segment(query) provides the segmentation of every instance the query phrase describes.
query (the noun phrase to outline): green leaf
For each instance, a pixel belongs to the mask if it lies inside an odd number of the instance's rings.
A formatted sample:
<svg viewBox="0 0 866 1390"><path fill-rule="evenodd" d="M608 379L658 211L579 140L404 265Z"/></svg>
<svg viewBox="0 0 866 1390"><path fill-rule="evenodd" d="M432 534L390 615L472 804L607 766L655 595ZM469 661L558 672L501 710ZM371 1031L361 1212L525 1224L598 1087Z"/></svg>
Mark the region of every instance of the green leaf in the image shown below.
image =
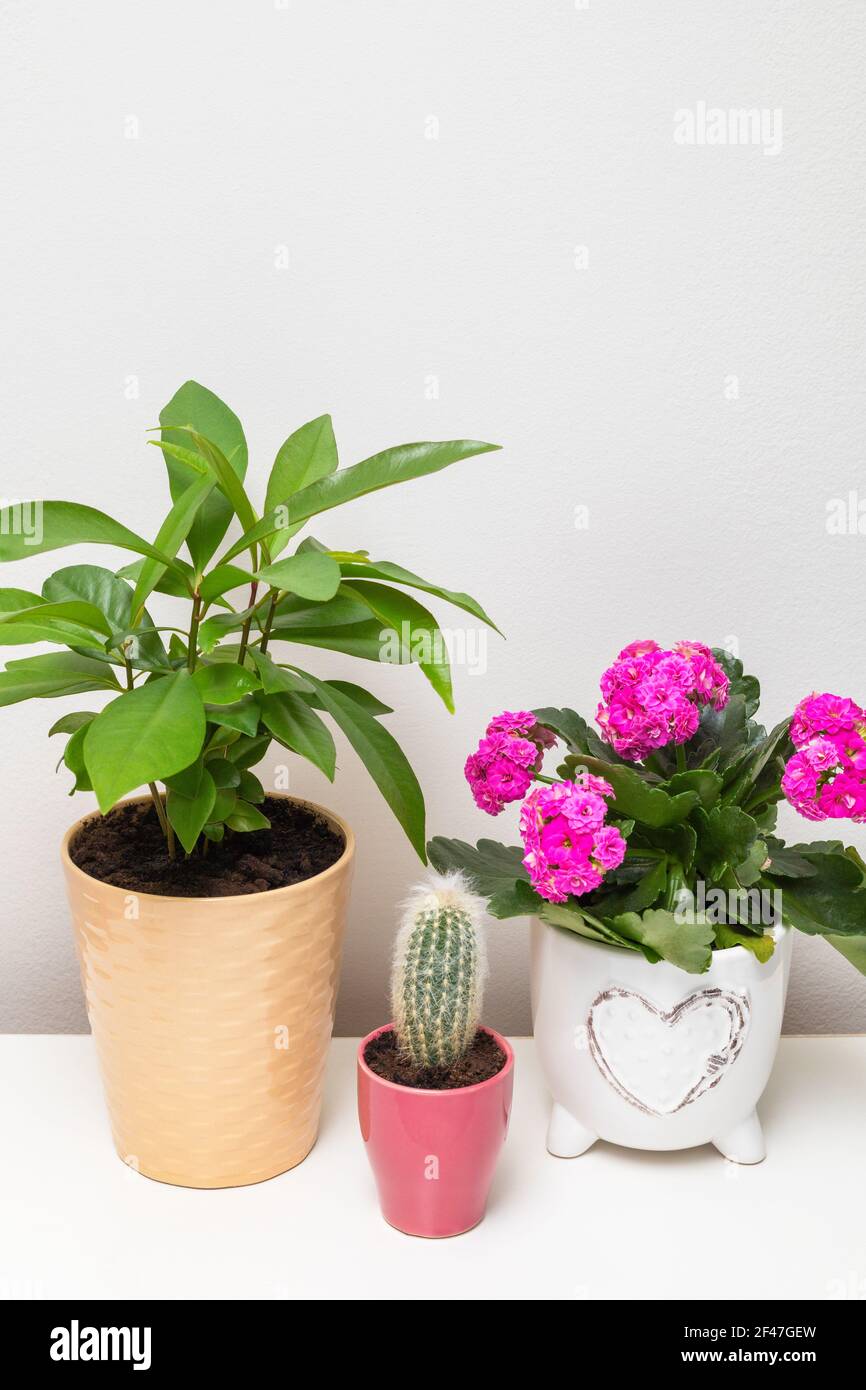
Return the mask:
<svg viewBox="0 0 866 1390"><path fill-rule="evenodd" d="M388 450L312 483L294 495L284 509L280 506L270 512L226 552L223 561L229 561L256 542L267 540L277 532L320 513L381 489L437 472L458 461L498 449L500 446L474 441L447 441L403 445Z"/></svg>
<svg viewBox="0 0 866 1390"><path fill-rule="evenodd" d="M382 702L366 689L351 682L332 680L325 683L355 702L370 714L378 717L393 713L393 709ZM316 696L308 697L308 702L315 707L322 707L317 703Z"/></svg>
<svg viewBox="0 0 866 1390"><path fill-rule="evenodd" d="M852 964L863 974L866 975L866 935L854 936L843 936L828 934L825 939Z"/></svg>
<svg viewBox="0 0 866 1390"><path fill-rule="evenodd" d="M60 733L73 734L91 722L96 717L96 713L87 711L66 714L56 721L49 730L48 738Z"/></svg>
<svg viewBox="0 0 866 1390"><path fill-rule="evenodd" d="M241 772L229 758L215 757L208 760L207 769L218 791L237 789L240 784Z"/></svg>
<svg viewBox="0 0 866 1390"><path fill-rule="evenodd" d="M570 756L565 759L565 765L572 773L576 765L586 767L590 772L606 779L614 789L612 808L616 813L655 828L665 827L686 819L698 804L698 793L692 789L672 796L660 788L650 786L634 768L624 765L609 764L591 756L584 755L578 757Z"/></svg>
<svg viewBox="0 0 866 1390"><path fill-rule="evenodd" d="M625 937L648 947L662 958L690 973L703 974L711 964L711 947L715 934L714 927L704 921L678 922L672 913L663 909L652 909L641 914L628 913L615 917L612 923Z"/></svg>
<svg viewBox="0 0 866 1390"><path fill-rule="evenodd" d="M71 652L44 655L8 663L5 670L0 675L0 706L10 705L32 698L50 698L104 689L117 690L119 686L109 667L88 657Z"/></svg>
<svg viewBox="0 0 866 1390"><path fill-rule="evenodd" d="M605 743L580 715L570 708L559 709L548 707L533 710L538 721L566 743L571 752L581 757L590 755L605 763L611 763L626 767L630 766L609 744Z"/></svg>
<svg viewBox="0 0 866 1390"><path fill-rule="evenodd" d="M278 452L270 475L265 502L265 513L271 513L281 504L287 503L294 494L305 487L335 472L338 466L338 454L330 415L323 415L299 428L283 443ZM293 534L293 528L288 528L277 537L271 551L275 557L280 552Z"/></svg>
<svg viewBox="0 0 866 1390"><path fill-rule="evenodd" d="M45 601L41 595L22 589L6 588L0 590L0 615L17 612L39 606Z"/></svg>
<svg viewBox="0 0 866 1390"><path fill-rule="evenodd" d="M593 911L597 916L608 917L623 913L634 912L638 913L653 905L666 888L668 872L667 860L663 858L652 864L638 881L632 886L624 890L605 892L606 884L600 891L605 895L593 901Z"/></svg>
<svg viewBox="0 0 866 1390"><path fill-rule="evenodd" d="M321 770L331 782L335 777L336 751L333 738L328 728L310 706L301 696L287 692L264 697L261 702L261 719L277 740L286 747L306 758Z"/></svg>
<svg viewBox="0 0 866 1390"><path fill-rule="evenodd" d="M226 823L233 831L247 833L270 828L271 821L254 806L239 798L231 815L227 818Z"/></svg>
<svg viewBox="0 0 866 1390"><path fill-rule="evenodd" d="M210 654L221 639L229 633L242 630L248 619L253 618L256 612L255 608L249 608L240 612L232 612L217 614L209 618L200 626L198 634L198 645L204 654Z"/></svg>
<svg viewBox="0 0 866 1390"><path fill-rule="evenodd" d="M204 758L200 755L190 766L177 773L162 779L169 790L173 790L186 799L195 799L199 791L204 773Z"/></svg>
<svg viewBox="0 0 866 1390"><path fill-rule="evenodd" d="M241 424L229 407L215 395L195 381L187 381L159 414L163 440L186 447L190 436L169 427L174 426L190 427L218 446L239 479L243 480L247 472L248 451ZM187 545L196 570L202 572L225 534L232 518L232 506L221 491L214 490L202 507L187 537ZM194 472L182 463L166 458L172 496L175 502L196 478Z"/></svg>
<svg viewBox="0 0 866 1390"><path fill-rule="evenodd" d="M389 638L394 638L394 651L391 659L396 661L405 649L405 660L415 661L449 711L454 713L454 704L449 655L443 635L434 616L411 596L381 584L370 582L344 586L352 594L366 604L382 627L380 646L386 648Z"/></svg>
<svg viewBox="0 0 866 1390"><path fill-rule="evenodd" d="M209 821L214 808L217 793L213 780L207 770L203 770L197 793L193 798L187 798L172 790L167 793L166 808L168 818L187 854L191 854L205 826Z"/></svg>
<svg viewBox="0 0 866 1390"><path fill-rule="evenodd" d="M102 613L107 621L109 634L125 630L130 625L132 605L132 591L127 583L117 577L108 569L94 565L78 565L64 568L50 576L43 585L42 593L46 603L61 603L69 601L82 601L92 605Z"/></svg>
<svg viewBox="0 0 866 1390"><path fill-rule="evenodd" d="M653 961L657 960L657 954L653 953L625 936L608 922L597 917L574 898L562 904L547 902L542 904L538 914L542 920L552 925L563 928L590 939L612 946L635 951L643 950Z"/></svg>
<svg viewBox="0 0 866 1390"><path fill-rule="evenodd" d="M214 843L221 843L225 836L225 825L221 823L219 824L209 824L204 827L203 833L208 840Z"/></svg>
<svg viewBox="0 0 866 1390"><path fill-rule="evenodd" d="M808 934L850 936L866 935L866 876L861 865L846 852L826 851L810 846L794 847L816 869L813 876L788 880L782 890L782 915L785 922ZM769 882L767 886L779 887Z"/></svg>
<svg viewBox="0 0 866 1390"><path fill-rule="evenodd" d="M196 575L190 564L179 557L175 557L171 570L167 570L154 586L154 592L165 594L185 599L189 599L194 589ZM147 560L139 560L118 570L115 577L122 580L130 580L135 584L139 580Z"/></svg>
<svg viewBox="0 0 866 1390"><path fill-rule="evenodd" d="M526 915L538 911L541 901L530 887L527 872L522 863L525 851L520 846L505 846L493 840L481 839L475 846L463 841L439 836L430 840L427 847L429 862L440 874L459 869L465 874L474 891L491 900L495 899L502 910L510 906L515 910L492 912L496 916ZM514 894L515 885L521 882L532 894L533 904L530 908L521 888L519 900Z"/></svg>
<svg viewBox="0 0 866 1390"><path fill-rule="evenodd" d="M341 728L375 782L422 861L426 862L424 845L425 810L422 792L415 775L400 746L389 732L352 699L305 671L300 671L314 686L318 697L327 712Z"/></svg>
<svg viewBox="0 0 866 1390"><path fill-rule="evenodd" d="M227 730L236 730L247 736L254 736L257 732L260 719L260 709L258 700L254 695L231 705L219 706L206 705L207 718L209 722Z"/></svg>
<svg viewBox="0 0 866 1390"><path fill-rule="evenodd" d="M228 756L237 768L244 770L252 767L258 764L264 756L268 749L272 740L271 735L267 733L251 737L242 737L228 749Z"/></svg>
<svg viewBox="0 0 866 1390"><path fill-rule="evenodd" d="M767 836L766 845L770 863L764 872L770 875L788 878L811 877L815 875L816 870L810 862L794 850L788 847L780 840Z"/></svg>
<svg viewBox="0 0 866 1390"><path fill-rule="evenodd" d="M92 785L84 764L83 755L83 745L87 730L86 724L73 733L66 746L63 760L66 766L73 774L75 778L73 792L92 791Z"/></svg>
<svg viewBox="0 0 866 1390"><path fill-rule="evenodd" d="M301 598L316 602L324 602L334 598L341 583L341 571L336 561L328 555L312 552L299 553L262 569L257 577L279 590L292 593Z"/></svg>
<svg viewBox="0 0 866 1390"><path fill-rule="evenodd" d="M214 705L234 705L245 695L259 688L259 681L253 674L235 663L219 663L198 667L193 676L193 680L204 703Z"/></svg>
<svg viewBox="0 0 866 1390"><path fill-rule="evenodd" d="M291 693L309 693L312 687L291 671L285 670L274 662L271 657L256 647L249 647L247 654L257 669L262 688L266 694Z"/></svg>
<svg viewBox="0 0 866 1390"><path fill-rule="evenodd" d="M216 800L212 814L212 823L226 822L233 812L237 804L237 791L231 787L217 790Z"/></svg>
<svg viewBox="0 0 866 1390"><path fill-rule="evenodd" d="M496 631L500 631L477 601L465 593L451 590L430 582L396 564L386 561L370 562L341 562L341 570L344 578L379 580L411 587L439 598L472 615Z"/></svg>
<svg viewBox="0 0 866 1390"><path fill-rule="evenodd" d="M156 542L159 552L173 561L181 546L188 537L194 524L197 514L214 489L216 480L209 476L197 480L180 495L160 528ZM165 572L166 566L155 560L148 560L143 567L136 583L132 601L133 619L137 619L147 599Z"/></svg>
<svg viewBox="0 0 866 1390"><path fill-rule="evenodd" d="M741 932L726 924L719 923L715 927L715 939L718 949L725 949L739 945L750 952L762 963L766 963L773 954L775 943L772 933L756 935L748 932Z"/></svg>
<svg viewBox="0 0 866 1390"><path fill-rule="evenodd" d="M230 504L242 527L248 531L259 519L244 489L243 483L216 442L191 427L179 427L179 432L186 434L195 445L212 475Z"/></svg>
<svg viewBox="0 0 866 1390"><path fill-rule="evenodd" d="M310 603L293 595L281 599L277 605L274 632L288 636L290 629L331 628L361 623L369 620L369 608L342 587L334 599L322 604Z"/></svg>
<svg viewBox="0 0 866 1390"><path fill-rule="evenodd" d="M13 507L0 508L0 562L12 561L78 544L106 545L131 551L160 561L168 567L172 567L171 559L162 554L152 545L101 511L75 503L59 501L47 501L37 504L41 509L41 540L14 533Z"/></svg>
<svg viewBox="0 0 866 1390"><path fill-rule="evenodd" d="M274 627L272 634L275 639L317 648L336 651L361 659L390 664L400 664L411 659L408 650L394 640L389 647L383 644L381 622L371 619L365 622L335 627Z"/></svg>
<svg viewBox="0 0 866 1390"><path fill-rule="evenodd" d="M692 791L697 793L700 803L706 811L712 810L717 804L721 795L722 779L714 771L707 769L695 769L681 773L677 773L664 784L664 789L673 797L683 792Z"/></svg>
<svg viewBox="0 0 866 1390"><path fill-rule="evenodd" d="M265 793L261 783L249 770L243 770L240 775L238 790L238 797L246 802L256 805L263 803L265 799Z"/></svg>
<svg viewBox="0 0 866 1390"><path fill-rule="evenodd" d="M209 605L226 593L238 588L254 584L254 575L234 565L220 565L204 577L199 587L199 592L202 602Z"/></svg>
<svg viewBox="0 0 866 1390"><path fill-rule="evenodd" d="M735 867L749 860L751 850L757 838L757 827L754 819L736 806L720 806L707 813L700 809L695 813L695 823L698 829L698 863L710 879L715 879L722 873L726 865Z"/></svg>
<svg viewBox="0 0 866 1390"><path fill-rule="evenodd" d="M109 704L89 727L85 743L85 761L103 815L127 792L154 781L162 780L186 768L195 760L204 742L206 723L202 701L191 677L184 671L151 682L124 694Z"/></svg>
<svg viewBox="0 0 866 1390"><path fill-rule="evenodd" d="M66 624L75 624L95 635L100 633L103 640L111 635L111 629L106 618L93 604L76 600L70 600L63 602L44 602L33 608L0 615L0 622L2 626L33 623L40 624L56 619Z"/></svg>

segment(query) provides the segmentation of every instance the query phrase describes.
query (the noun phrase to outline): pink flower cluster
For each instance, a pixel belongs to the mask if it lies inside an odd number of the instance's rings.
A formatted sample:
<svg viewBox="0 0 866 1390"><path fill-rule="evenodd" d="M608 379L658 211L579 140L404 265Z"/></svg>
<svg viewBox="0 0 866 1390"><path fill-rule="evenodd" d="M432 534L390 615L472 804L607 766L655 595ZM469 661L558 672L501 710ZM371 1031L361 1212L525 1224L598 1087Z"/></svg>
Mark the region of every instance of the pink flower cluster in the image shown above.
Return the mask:
<svg viewBox="0 0 866 1390"><path fill-rule="evenodd" d="M670 743L683 744L693 736L698 727L702 705L711 704L716 711L725 708L729 694L729 680L709 648L697 642L678 642L672 650L662 650L654 640L633 642L623 650L601 679L602 702L598 705L597 722L605 740L625 759L636 762Z"/></svg>
<svg viewBox="0 0 866 1390"><path fill-rule="evenodd" d="M601 778L586 773L579 781L539 787L528 796L521 810L520 829L526 853L522 861L529 873L533 888L544 898L553 902L565 902L570 894L581 895L599 887L606 872L618 866L626 854L626 841L615 826L605 824L607 809L605 798L613 796L613 787Z"/></svg>
<svg viewBox="0 0 866 1390"><path fill-rule="evenodd" d="M470 755L465 764L464 771L477 806L491 815L498 815L507 803L524 797L542 763L544 750L555 743L555 736L547 729L538 724L533 713L526 711L506 711L491 720L476 752Z"/></svg>
<svg viewBox="0 0 866 1390"><path fill-rule="evenodd" d="M781 785L787 799L803 818L813 821L848 817L857 822L866 822L866 712L852 700L827 693L810 695L800 702L793 715L790 736L797 751L787 764Z"/></svg>

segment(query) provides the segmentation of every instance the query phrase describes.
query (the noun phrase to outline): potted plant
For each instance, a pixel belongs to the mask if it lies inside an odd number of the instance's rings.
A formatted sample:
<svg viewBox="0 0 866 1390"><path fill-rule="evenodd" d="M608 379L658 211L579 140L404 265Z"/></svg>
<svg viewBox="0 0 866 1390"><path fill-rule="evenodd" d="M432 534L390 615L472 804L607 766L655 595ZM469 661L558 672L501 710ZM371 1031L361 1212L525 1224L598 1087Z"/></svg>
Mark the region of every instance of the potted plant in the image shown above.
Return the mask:
<svg viewBox="0 0 866 1390"><path fill-rule="evenodd" d="M469 891L459 872L433 877L415 891L406 904L396 941L391 984L393 1022L373 1031L360 1044L357 1060L359 1118L385 1221L407 1234L435 1238L461 1234L482 1220L496 1162L506 1135L513 1088L513 1053L505 1038L480 1025L486 964L482 933L482 900Z"/></svg>
<svg viewBox="0 0 866 1390"><path fill-rule="evenodd" d="M292 654L299 645L372 659L416 662L448 708L454 707L447 651L435 619L411 592L429 593L489 622L478 603L364 551L333 550L309 535L289 554L286 546L315 516L377 490L431 473L497 446L468 441L404 445L340 470L331 419L324 415L292 433L277 451L260 516L244 487L248 450L238 417L209 390L188 381L161 412L158 444L167 462L172 506L153 543L89 505L52 501L0 511L0 561L11 561L81 543L119 548L138 558L119 572L89 564L63 567L36 591L0 589L0 643L47 643L61 650L8 663L0 678L0 706L31 699L96 693L111 697L105 707L65 713L49 732L67 738L62 759L78 791L94 791L100 812L72 826L62 850L89 1015L104 1077L116 1146L123 1159L151 1177L197 1188L238 1185L266 1179L301 1162L315 1141L354 851L352 832L334 813L290 796L267 794L252 770L275 741L334 779L337 750L327 720L337 725L360 757L423 861L425 803L412 767L380 719L392 711L359 684L321 678ZM154 592L184 601L179 617L156 624L147 607ZM214 559L235 519L242 532ZM282 643L292 643L287 659L274 654ZM122 800L143 787L148 796Z"/></svg>
<svg viewBox="0 0 866 1390"><path fill-rule="evenodd" d="M810 696L769 733L756 722L759 685L728 653L685 641L666 651L649 640L625 648L602 678L597 733L573 710L548 708L498 715L465 768L478 806L495 816L511 801L521 801L521 847L434 839L428 853L437 869L464 869L495 917L533 916L533 1009L537 1048L554 1101L547 1146L557 1156L576 1156L600 1137L631 1147L674 1150L711 1141L728 1159L758 1163L766 1150L755 1106L768 1080L780 1036L793 928L825 939L866 973L866 866L857 851L837 840L788 846L775 834L777 803L786 798L806 819L866 821L866 711L850 700L827 694ZM559 739L567 751L554 779L541 772L543 755Z"/></svg>

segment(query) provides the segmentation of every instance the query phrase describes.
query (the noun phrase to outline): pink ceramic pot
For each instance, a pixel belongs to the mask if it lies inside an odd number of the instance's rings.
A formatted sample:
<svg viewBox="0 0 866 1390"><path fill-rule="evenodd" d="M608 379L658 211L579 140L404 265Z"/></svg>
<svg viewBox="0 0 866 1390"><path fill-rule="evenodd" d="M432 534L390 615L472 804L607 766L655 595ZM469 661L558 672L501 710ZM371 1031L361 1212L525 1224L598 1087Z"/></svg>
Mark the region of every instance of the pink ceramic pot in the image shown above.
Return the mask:
<svg viewBox="0 0 866 1390"><path fill-rule="evenodd" d="M393 1027L390 1023L368 1035L360 1044L357 1065L360 1126L378 1189L382 1213L387 1223L408 1234L432 1238L452 1236L469 1230L482 1220L498 1156L507 1132L513 1088L513 1053L506 1039L486 1028L507 1057L501 1072L478 1085L452 1090L422 1090L397 1085L374 1075L363 1058L369 1042Z"/></svg>

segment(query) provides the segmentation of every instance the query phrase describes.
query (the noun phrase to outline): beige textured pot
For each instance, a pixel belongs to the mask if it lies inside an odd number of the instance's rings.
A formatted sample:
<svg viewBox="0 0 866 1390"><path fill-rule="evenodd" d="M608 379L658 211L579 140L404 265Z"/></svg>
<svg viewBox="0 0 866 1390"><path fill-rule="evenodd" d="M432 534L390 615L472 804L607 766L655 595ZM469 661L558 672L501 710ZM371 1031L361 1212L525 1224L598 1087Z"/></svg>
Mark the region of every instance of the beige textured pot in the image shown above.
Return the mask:
<svg viewBox="0 0 866 1390"><path fill-rule="evenodd" d="M292 1168L306 1157L317 1137L323 1075L332 1028L343 933L354 858L354 839L350 828L331 812L307 802L299 802L322 815L346 840L345 853L328 870L303 883L254 895L196 899L130 893L92 878L72 864L68 847L84 821L73 826L63 842L62 855L88 1013L100 1063L115 1144L122 1160L150 1178L187 1187L216 1188L256 1183Z"/></svg>

